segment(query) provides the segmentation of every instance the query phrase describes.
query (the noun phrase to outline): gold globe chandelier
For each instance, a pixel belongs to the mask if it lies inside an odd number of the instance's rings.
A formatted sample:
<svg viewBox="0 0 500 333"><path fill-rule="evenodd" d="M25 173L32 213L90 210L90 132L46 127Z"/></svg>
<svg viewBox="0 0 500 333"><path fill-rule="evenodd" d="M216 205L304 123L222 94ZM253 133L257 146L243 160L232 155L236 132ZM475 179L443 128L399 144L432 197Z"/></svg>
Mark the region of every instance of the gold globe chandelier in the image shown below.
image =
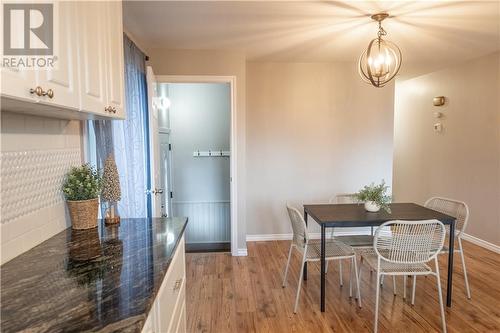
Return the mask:
<svg viewBox="0 0 500 333"><path fill-rule="evenodd" d="M369 45L359 58L358 68L361 78L366 82L371 84L376 87L382 87L395 77L401 67L402 53L396 44L382 38L388 34L383 28L381 22L389 16L387 13L378 13L371 16L373 20L377 21L379 26L378 37L370 41Z"/></svg>

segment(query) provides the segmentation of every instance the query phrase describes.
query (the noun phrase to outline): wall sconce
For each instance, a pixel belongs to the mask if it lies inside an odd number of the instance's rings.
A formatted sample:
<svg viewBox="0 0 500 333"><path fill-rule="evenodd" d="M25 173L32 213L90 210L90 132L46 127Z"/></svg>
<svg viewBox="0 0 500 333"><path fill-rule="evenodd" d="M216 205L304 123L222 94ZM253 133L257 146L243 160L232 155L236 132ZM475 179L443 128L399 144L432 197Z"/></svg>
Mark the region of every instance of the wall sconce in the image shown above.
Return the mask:
<svg viewBox="0 0 500 333"><path fill-rule="evenodd" d="M445 103L445 97L443 96L438 96L433 98L433 105L436 106L443 106Z"/></svg>

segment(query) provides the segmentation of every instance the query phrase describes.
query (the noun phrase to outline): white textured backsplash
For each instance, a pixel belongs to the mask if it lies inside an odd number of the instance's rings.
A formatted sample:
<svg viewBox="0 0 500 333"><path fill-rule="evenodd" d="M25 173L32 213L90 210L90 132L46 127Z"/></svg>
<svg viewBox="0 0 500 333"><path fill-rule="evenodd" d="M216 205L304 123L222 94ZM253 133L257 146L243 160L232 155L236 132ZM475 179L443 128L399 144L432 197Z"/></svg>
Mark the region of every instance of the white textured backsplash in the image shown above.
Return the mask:
<svg viewBox="0 0 500 333"><path fill-rule="evenodd" d="M61 186L66 173L70 167L81 164L81 145L80 122L39 117L1 111L1 115L0 190L1 197L0 206L1 260L2 264L35 246L66 228L70 225L62 192Z"/></svg>
<svg viewBox="0 0 500 333"><path fill-rule="evenodd" d="M2 152L0 155L1 164L0 169L1 185L1 224L8 223L20 217L30 214L34 214L40 209L62 203L64 199L62 193L61 188L64 177L70 166L79 165L81 160L79 147L74 149L29 151L9 152Z"/></svg>

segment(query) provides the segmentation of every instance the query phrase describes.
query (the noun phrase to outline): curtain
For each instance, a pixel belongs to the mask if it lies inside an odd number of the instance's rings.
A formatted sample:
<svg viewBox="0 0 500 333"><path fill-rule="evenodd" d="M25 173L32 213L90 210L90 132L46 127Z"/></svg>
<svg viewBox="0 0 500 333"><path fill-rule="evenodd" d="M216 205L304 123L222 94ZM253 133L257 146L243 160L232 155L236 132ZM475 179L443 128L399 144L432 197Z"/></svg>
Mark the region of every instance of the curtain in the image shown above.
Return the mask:
<svg viewBox="0 0 500 333"><path fill-rule="evenodd" d="M103 168L105 159L110 155L114 155L120 179L121 192L122 196L118 206L119 215L123 218L148 217L148 201L145 192L148 187L149 178L148 149L148 130L147 89L145 63L145 54L124 34L125 93L126 120L102 120L94 121L93 127L95 132L96 144L96 164L99 169Z"/></svg>

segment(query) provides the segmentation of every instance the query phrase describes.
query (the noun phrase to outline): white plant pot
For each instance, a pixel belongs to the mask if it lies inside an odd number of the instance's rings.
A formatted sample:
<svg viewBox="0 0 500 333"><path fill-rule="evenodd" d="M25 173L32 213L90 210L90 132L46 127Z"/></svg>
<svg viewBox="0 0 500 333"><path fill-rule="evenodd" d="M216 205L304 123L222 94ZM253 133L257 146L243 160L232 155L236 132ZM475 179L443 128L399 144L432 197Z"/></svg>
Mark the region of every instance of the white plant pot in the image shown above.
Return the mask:
<svg viewBox="0 0 500 333"><path fill-rule="evenodd" d="M380 205L372 201L368 201L364 203L364 207L366 211L371 212L378 212L380 209L381 208Z"/></svg>

